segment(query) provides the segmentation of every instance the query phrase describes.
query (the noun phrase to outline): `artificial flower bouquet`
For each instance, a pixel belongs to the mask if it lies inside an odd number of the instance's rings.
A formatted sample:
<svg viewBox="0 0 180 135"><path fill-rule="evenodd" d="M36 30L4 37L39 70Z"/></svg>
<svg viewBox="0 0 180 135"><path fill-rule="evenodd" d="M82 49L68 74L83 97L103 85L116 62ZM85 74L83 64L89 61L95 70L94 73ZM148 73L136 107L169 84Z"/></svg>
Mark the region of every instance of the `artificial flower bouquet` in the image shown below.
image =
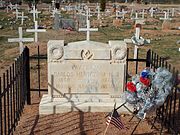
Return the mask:
<svg viewBox="0 0 180 135"><path fill-rule="evenodd" d="M132 105L137 111L137 115L140 119L144 119L146 115L146 113L150 112L161 106L165 102L166 98L170 93L172 89L172 73L170 73L167 69L163 68L158 68L154 73L150 68L146 68L139 74L141 75L137 75L133 76L131 81L127 82L126 87L125 95L126 101L127 102Z"/></svg>

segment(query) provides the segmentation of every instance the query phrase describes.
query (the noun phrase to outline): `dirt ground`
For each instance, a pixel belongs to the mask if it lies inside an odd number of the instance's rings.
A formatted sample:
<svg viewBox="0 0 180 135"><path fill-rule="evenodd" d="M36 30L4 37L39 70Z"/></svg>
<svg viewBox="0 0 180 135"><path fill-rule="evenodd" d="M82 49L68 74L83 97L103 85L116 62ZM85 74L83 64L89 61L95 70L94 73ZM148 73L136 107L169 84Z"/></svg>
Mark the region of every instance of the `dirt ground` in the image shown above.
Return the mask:
<svg viewBox="0 0 180 135"><path fill-rule="evenodd" d="M38 110L39 103L40 99L37 92L32 92L32 105L26 105L22 114L21 119L14 133L16 135L103 135L104 132L106 128L106 118L105 118L108 113L108 112L101 113L77 112L70 112L61 114L47 115L39 115ZM111 125L108 127L106 135L130 135L133 131L135 127L138 123L138 119L134 118L129 122L132 116L131 115L127 115L121 114L121 119L124 125L125 125L125 129L120 130ZM134 135L156 135L160 134L160 126L158 122L155 123L155 128L151 129L153 120L153 117L149 117L144 120L141 121L137 128L134 132ZM169 135L165 129L164 129L162 133L164 135Z"/></svg>

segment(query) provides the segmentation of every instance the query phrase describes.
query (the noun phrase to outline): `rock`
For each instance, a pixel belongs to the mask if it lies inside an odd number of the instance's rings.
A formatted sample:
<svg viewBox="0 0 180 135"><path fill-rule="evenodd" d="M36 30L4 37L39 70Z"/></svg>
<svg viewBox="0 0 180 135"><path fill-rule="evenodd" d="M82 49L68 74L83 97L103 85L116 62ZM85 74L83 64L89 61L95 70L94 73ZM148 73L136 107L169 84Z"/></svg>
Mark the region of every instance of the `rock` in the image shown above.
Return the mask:
<svg viewBox="0 0 180 135"><path fill-rule="evenodd" d="M180 44L180 40L179 39L176 43L176 44Z"/></svg>
<svg viewBox="0 0 180 135"><path fill-rule="evenodd" d="M0 29L3 29L3 27L4 26L0 25Z"/></svg>

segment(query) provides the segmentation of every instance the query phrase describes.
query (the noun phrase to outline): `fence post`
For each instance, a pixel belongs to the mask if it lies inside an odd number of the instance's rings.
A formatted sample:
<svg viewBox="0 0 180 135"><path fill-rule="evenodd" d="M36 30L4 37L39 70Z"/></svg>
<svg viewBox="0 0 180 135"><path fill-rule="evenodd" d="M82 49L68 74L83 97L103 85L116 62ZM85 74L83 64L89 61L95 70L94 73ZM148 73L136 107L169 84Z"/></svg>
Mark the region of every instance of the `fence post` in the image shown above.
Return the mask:
<svg viewBox="0 0 180 135"><path fill-rule="evenodd" d="M146 55L146 67L150 67L151 61L151 50L149 49Z"/></svg>
<svg viewBox="0 0 180 135"><path fill-rule="evenodd" d="M25 71L26 75L26 83L27 87L26 85L27 95L27 104L30 105L31 104L31 100L30 87L30 71L29 56L29 50L27 46L26 46L24 50L26 52L24 54L26 55L24 56L26 61L25 60L26 69L25 67L26 73Z"/></svg>

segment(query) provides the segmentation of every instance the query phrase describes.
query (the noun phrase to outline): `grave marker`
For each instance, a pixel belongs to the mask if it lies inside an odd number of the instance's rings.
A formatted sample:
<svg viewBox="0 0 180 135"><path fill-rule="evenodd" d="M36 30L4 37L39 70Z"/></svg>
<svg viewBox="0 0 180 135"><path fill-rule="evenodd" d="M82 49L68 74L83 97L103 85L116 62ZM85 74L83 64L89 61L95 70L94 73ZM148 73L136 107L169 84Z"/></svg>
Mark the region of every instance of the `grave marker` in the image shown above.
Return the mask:
<svg viewBox="0 0 180 135"><path fill-rule="evenodd" d="M24 21L27 17L28 19L28 16L24 16L24 12L22 12L20 17L19 15L18 18L21 18L21 24L22 26Z"/></svg>
<svg viewBox="0 0 180 135"><path fill-rule="evenodd" d="M19 38L8 38L8 42L19 42L20 55L22 53L24 48L23 43L24 42L32 42L35 40L32 38L23 38L22 27L19 27L18 30L19 34Z"/></svg>
<svg viewBox="0 0 180 135"><path fill-rule="evenodd" d="M19 13L20 14L22 13L18 11L18 10L17 8L15 12L12 13L16 15L16 19L17 21L19 17Z"/></svg>
<svg viewBox="0 0 180 135"><path fill-rule="evenodd" d="M90 31L98 31L98 28L90 28L90 21L89 16L90 18L89 9L87 9L86 16L87 21L86 19L87 27L88 28L79 28L79 31L86 31L87 32L86 36L86 40L89 41L90 39Z"/></svg>
<svg viewBox="0 0 180 135"><path fill-rule="evenodd" d="M65 46L63 40L49 40L48 45L48 94L44 95L40 103L39 110L39 114L46 114L61 113L73 111L96 112L107 112L111 111L115 102L119 105L124 102L121 96L123 92L125 86L126 60L127 46L124 41L109 41L109 44L102 43L91 41L81 41L77 42L69 43Z"/></svg>
<svg viewBox="0 0 180 135"><path fill-rule="evenodd" d="M38 19L38 14L42 12L38 11L37 10L35 7L36 6L33 6L33 10L32 10L29 12L33 14L33 20L35 23L36 19L37 17Z"/></svg>
<svg viewBox="0 0 180 135"><path fill-rule="evenodd" d="M135 36L134 36L130 39L125 39L124 41L127 43L133 43L135 45L134 50L134 59L137 59L137 51L140 45L141 46L147 44L151 43L150 42L150 40L149 39L145 39L140 36L140 34L141 24L136 24L135 32Z"/></svg>
<svg viewBox="0 0 180 135"><path fill-rule="evenodd" d="M160 20L172 20L172 18L169 18L169 11L165 12L167 11L164 11L164 18L160 18Z"/></svg>
<svg viewBox="0 0 180 135"><path fill-rule="evenodd" d="M34 41L37 42L38 42L38 32L46 32L46 30L44 29L38 29L38 25L36 20L35 23L34 29L26 29L26 32L34 32L35 34L35 36Z"/></svg>

